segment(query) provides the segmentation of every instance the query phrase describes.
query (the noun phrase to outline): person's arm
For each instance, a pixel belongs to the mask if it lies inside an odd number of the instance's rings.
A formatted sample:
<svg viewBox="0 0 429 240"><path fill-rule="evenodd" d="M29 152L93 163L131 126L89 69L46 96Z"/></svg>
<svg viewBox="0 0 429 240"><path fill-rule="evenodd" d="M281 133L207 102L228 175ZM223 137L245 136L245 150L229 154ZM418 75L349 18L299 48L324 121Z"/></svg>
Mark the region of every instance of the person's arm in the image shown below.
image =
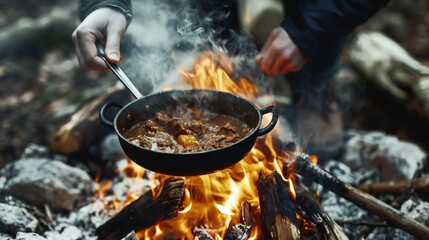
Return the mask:
<svg viewBox="0 0 429 240"><path fill-rule="evenodd" d="M317 62L318 67L322 69L327 65L335 61L336 53L344 40L354 29L357 26L363 23L389 2L389 0L314 0L285 0L285 18L281 23L281 27L272 31L267 41L264 45L260 53L255 57L255 61L259 66L262 71L271 76L284 73L300 71L305 64L310 61Z"/></svg>
<svg viewBox="0 0 429 240"><path fill-rule="evenodd" d="M106 64L99 57L94 43L98 41L106 45L105 46L106 57L112 62L115 63L119 62L121 58L120 49L120 40L132 18L131 4L130 0L81 0L79 6L79 15L82 21L81 23L72 34L72 39L75 46L77 57L81 68L88 70L106 70L107 68Z"/></svg>
<svg viewBox="0 0 429 240"><path fill-rule="evenodd" d="M286 19L280 24L288 33L301 50L308 56L310 60L321 54L333 48L353 31L359 25L365 22L389 2L389 0L319 0L313 1L309 0L301 1L286 0L286 3L290 3L290 6L286 6Z"/></svg>

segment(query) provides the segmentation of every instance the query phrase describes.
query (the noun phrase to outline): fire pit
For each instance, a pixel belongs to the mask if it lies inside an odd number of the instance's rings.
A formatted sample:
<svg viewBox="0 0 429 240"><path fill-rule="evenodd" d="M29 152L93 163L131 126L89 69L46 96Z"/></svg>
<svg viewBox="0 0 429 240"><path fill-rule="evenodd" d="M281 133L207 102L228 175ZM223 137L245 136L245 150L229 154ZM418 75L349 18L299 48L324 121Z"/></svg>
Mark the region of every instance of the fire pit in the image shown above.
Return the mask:
<svg viewBox="0 0 429 240"><path fill-rule="evenodd" d="M312 186L314 181L331 191L361 207L409 233L421 238L429 234L427 227L408 217L403 216L395 209L367 194L363 193L316 166L317 157L298 153L294 144L285 144L279 141L280 137L275 132L268 134L265 138L258 141L250 153L242 160L228 169L213 174L183 178L173 178L157 174L153 177L159 181L158 187L144 194L110 220L97 228L97 235L102 239L115 239L125 236L128 232L136 231L136 235L141 239L162 238L173 239L299 239L319 235L329 239L344 239L348 238L336 221L329 216L314 196L315 192L308 189L305 184ZM181 72L189 83L197 83L192 73ZM195 68L204 67L197 64ZM201 59L200 63L208 63ZM202 78L206 80L214 78Z"/></svg>

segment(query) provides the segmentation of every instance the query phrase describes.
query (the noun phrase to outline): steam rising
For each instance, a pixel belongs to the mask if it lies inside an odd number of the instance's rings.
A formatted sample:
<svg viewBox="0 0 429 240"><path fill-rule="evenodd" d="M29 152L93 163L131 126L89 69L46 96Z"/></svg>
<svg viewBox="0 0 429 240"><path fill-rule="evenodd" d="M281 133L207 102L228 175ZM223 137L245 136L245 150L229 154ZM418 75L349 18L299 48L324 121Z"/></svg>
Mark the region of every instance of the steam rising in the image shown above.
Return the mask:
<svg viewBox="0 0 429 240"><path fill-rule="evenodd" d="M247 74L255 79L262 78L263 74L258 70L256 65L253 61L253 57L256 53L256 48L251 37L231 31L229 39L219 39L216 35L225 30L225 26L220 25L213 28L213 21L227 18L230 12L215 10L209 14L200 14L203 12L190 6L191 1L181 0L166 1L162 0L149 0L145 1L133 1L134 16L123 39L129 38L129 41L121 46L127 50L129 56L124 57L123 67L139 90L144 94L160 90L164 87L174 87L174 84L180 76L177 70L178 66L189 70L200 51L209 49L214 52L229 53L225 45L228 44L234 52L236 63L247 66L235 69L246 69L241 72L235 72L243 77Z"/></svg>

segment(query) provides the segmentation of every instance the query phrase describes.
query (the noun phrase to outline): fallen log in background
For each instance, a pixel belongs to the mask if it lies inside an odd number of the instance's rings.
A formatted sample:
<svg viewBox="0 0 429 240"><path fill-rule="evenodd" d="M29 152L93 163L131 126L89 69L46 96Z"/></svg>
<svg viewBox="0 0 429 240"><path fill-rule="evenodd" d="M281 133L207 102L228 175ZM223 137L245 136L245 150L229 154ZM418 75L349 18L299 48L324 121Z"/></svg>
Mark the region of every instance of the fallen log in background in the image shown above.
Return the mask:
<svg viewBox="0 0 429 240"><path fill-rule="evenodd" d="M387 100L379 96L386 96L390 105L387 107L397 106L398 109L403 109L408 112L419 116L429 123L429 68L410 56L405 49L390 38L380 32L372 31L365 31L357 33L351 40L349 45L344 52L344 58L346 63L354 67L363 76L367 83L376 89L378 101Z"/></svg>
<svg viewBox="0 0 429 240"><path fill-rule="evenodd" d="M313 181L318 183L327 189L352 202L361 208L369 211L375 214L393 226L401 229L420 239L429 239L429 228L400 212L396 209L370 195L365 193L342 181L323 169L310 163L308 155L297 153L294 169L296 173L300 175L305 179L312 179Z"/></svg>
<svg viewBox="0 0 429 240"><path fill-rule="evenodd" d="M66 155L85 154L96 140L100 139L112 130L102 125L99 120L99 112L102 106L107 102L114 101L127 103L126 102L130 101L130 96L128 91L124 88L122 84L118 82L117 84L109 88L101 95L85 104L76 112L70 117L68 121L64 124L56 131L51 140L51 148L54 152Z"/></svg>
<svg viewBox="0 0 429 240"><path fill-rule="evenodd" d="M126 207L116 215L96 229L96 234L100 240L115 240L120 239L130 232L150 227L160 222L177 216L179 209L181 206L184 194L184 180L177 178L168 178L165 182L159 196L154 199L151 190L145 193L132 203Z"/></svg>
<svg viewBox="0 0 429 240"><path fill-rule="evenodd" d="M406 180L393 182L381 182L362 185L358 186L357 188L362 191L368 193L377 195L388 194L401 194L403 190L407 187L411 185L412 189L417 192L424 193L429 193L429 178L417 178L419 179Z"/></svg>
<svg viewBox="0 0 429 240"><path fill-rule="evenodd" d="M263 239L270 239L277 240L288 239L292 240L296 239L300 239L300 232L297 218L295 212L295 205L290 197L289 186L287 184L278 173L274 171L273 173L265 177L261 172L257 181L257 186L260 203Z"/></svg>

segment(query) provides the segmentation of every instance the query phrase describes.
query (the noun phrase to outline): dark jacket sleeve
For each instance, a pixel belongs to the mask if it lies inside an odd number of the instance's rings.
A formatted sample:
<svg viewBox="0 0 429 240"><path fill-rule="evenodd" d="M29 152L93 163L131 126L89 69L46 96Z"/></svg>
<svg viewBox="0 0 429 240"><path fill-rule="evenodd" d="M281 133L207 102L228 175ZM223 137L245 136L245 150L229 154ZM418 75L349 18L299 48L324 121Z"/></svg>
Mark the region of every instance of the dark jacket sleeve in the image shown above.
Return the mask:
<svg viewBox="0 0 429 240"><path fill-rule="evenodd" d="M132 11L131 0L80 0L79 5L79 16L81 21L87 17L90 13L97 9L104 7L111 7L116 9L122 12L126 18L127 22L127 26L131 21L132 17Z"/></svg>
<svg viewBox="0 0 429 240"><path fill-rule="evenodd" d="M355 27L365 22L379 10L387 4L390 0L285 0L285 18L281 25L289 34L294 41L300 48L311 60L327 54L334 49L353 31Z"/></svg>

